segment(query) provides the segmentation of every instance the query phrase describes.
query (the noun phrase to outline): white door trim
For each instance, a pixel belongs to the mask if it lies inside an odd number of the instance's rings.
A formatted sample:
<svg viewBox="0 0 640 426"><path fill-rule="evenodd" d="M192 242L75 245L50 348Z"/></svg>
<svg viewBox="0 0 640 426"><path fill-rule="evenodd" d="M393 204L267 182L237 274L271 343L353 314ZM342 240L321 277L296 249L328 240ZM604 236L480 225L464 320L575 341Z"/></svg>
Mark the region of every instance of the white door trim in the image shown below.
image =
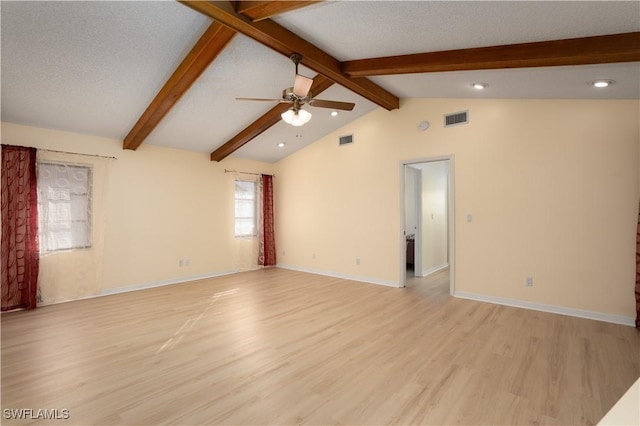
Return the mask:
<svg viewBox="0 0 640 426"><path fill-rule="evenodd" d="M406 248L405 225L405 166L422 163L445 161L449 161L448 184L448 249L450 285L450 294L453 295L455 291L455 160L455 155L450 155L402 160L400 162L399 172L400 176L400 214L399 245L400 249L399 256L399 287L405 287L406 273Z"/></svg>

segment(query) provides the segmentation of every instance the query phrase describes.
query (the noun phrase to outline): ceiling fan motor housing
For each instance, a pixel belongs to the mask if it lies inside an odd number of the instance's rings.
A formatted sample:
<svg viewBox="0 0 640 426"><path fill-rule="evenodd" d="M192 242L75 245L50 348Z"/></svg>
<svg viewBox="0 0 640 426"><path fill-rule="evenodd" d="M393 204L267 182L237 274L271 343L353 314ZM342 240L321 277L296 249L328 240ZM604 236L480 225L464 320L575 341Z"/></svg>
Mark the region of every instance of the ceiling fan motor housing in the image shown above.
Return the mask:
<svg viewBox="0 0 640 426"><path fill-rule="evenodd" d="M298 53L295 53L291 54L290 58L294 63L296 66L296 74L297 72L297 68L298 64L302 61L302 55Z"/></svg>
<svg viewBox="0 0 640 426"><path fill-rule="evenodd" d="M311 98L312 96L310 92L308 93L306 97L303 98L296 95L295 95L293 87L285 88L282 92L282 97L283 99L288 101L292 101L296 100L296 99L302 103L308 102Z"/></svg>

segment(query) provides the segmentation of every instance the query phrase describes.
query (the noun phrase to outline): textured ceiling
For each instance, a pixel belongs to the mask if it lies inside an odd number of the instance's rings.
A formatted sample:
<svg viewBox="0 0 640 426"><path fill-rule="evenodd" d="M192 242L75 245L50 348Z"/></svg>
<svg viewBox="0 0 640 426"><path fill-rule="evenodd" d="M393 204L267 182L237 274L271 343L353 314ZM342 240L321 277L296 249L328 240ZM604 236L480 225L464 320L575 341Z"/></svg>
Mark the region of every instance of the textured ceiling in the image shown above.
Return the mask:
<svg viewBox="0 0 640 426"><path fill-rule="evenodd" d="M275 21L326 51L341 61L365 58L539 41L637 31L640 26L640 3L633 1L621 2L611 1L435 1L347 1L321 3L275 17Z"/></svg>
<svg viewBox="0 0 640 426"><path fill-rule="evenodd" d="M177 2L19 2L1 1L1 114L4 121L123 139L174 70L208 26L211 20ZM341 61L373 57L640 31L640 1L554 2L334 1L316 4L281 15L273 19ZM235 97L279 98L283 89L292 85L295 70L289 59L243 36L238 34L143 143L210 153L272 107L271 103L235 101ZM640 63L507 70L473 71L374 77L370 79L401 98L416 97L563 98L591 99L604 98L640 99ZM329 110L305 106L314 116L310 123L298 129L280 122L233 154L262 161L276 161L378 107L374 104L335 84L317 97L357 103L355 110L330 117ZM599 77L617 80L614 86L599 92L586 83ZM486 82L490 86L481 93L471 89L470 82ZM312 78L316 73L302 67L301 73ZM284 148L275 147L280 141L286 144Z"/></svg>
<svg viewBox="0 0 640 426"><path fill-rule="evenodd" d="M175 2L17 2L1 1L2 120L122 139L209 23L208 19Z"/></svg>

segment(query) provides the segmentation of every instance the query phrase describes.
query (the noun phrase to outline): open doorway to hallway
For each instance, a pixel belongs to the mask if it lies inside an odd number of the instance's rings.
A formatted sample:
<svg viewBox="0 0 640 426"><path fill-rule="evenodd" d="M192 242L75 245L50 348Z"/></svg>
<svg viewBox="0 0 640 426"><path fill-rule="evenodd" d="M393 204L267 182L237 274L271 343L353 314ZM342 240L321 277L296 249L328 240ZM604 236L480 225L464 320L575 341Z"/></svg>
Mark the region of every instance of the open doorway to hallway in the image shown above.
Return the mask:
<svg viewBox="0 0 640 426"><path fill-rule="evenodd" d="M402 237L401 274L402 286L441 287L446 293L453 294L454 289L453 274L453 199L452 156L434 159L418 160L403 163L403 199L402 208L403 228Z"/></svg>

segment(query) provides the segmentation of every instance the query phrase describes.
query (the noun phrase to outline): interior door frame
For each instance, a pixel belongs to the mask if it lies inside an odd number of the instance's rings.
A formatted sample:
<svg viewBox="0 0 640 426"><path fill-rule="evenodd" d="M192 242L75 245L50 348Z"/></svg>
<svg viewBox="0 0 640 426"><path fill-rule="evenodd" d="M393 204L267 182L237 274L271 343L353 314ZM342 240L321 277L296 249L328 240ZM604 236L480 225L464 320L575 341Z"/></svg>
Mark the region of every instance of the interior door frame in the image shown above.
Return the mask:
<svg viewBox="0 0 640 426"><path fill-rule="evenodd" d="M422 210L422 200L419 196L422 192L422 170L416 168L408 167L410 164L404 166L405 191L408 183L407 182L409 178L408 174L408 170L414 170L415 174L411 174L411 178L415 178L414 186L415 208L415 226L416 224L414 235L414 274L422 270L422 225L423 219L421 214ZM404 209L405 216L402 216L405 220L403 228L404 234L406 238L406 230L407 196L406 191L403 196L404 198ZM406 264L406 250L405 252L405 266Z"/></svg>
<svg viewBox="0 0 640 426"><path fill-rule="evenodd" d="M405 167L412 165L424 163L445 161L449 161L447 201L448 217L448 255L449 271L450 295L454 295L455 289L455 155L449 155L409 159L400 161L399 171L400 179L400 212L399 247L399 287L406 287L406 261L405 212L406 201L405 198Z"/></svg>

